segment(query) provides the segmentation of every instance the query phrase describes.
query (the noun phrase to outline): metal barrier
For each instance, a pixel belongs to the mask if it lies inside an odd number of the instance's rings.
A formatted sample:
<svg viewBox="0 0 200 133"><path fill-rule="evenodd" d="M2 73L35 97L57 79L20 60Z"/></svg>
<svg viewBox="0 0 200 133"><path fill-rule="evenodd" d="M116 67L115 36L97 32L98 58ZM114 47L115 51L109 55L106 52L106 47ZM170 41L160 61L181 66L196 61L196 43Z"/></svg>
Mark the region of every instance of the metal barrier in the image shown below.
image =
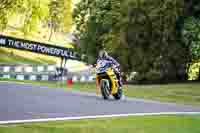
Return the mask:
<svg viewBox="0 0 200 133"><path fill-rule="evenodd" d="M46 81L59 80L63 80L72 79L73 82L91 82L95 81L94 76L88 74L72 73L64 73L66 74L62 78L59 78L59 74L55 65L16 65L4 64L0 64L0 78L8 79L25 80L34 80L32 81L39 80Z"/></svg>

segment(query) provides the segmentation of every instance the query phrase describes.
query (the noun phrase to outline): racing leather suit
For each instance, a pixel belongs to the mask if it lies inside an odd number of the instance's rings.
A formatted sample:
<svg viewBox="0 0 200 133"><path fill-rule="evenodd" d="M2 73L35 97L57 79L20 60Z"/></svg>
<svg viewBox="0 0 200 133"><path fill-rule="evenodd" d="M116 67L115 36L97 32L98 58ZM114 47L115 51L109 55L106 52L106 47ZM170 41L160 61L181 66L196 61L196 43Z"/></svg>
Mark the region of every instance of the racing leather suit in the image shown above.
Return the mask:
<svg viewBox="0 0 200 133"><path fill-rule="evenodd" d="M113 69L116 75L119 82L119 86L122 87L122 82L120 70L120 65L115 59L110 56L108 56L104 58L99 58L97 61L97 62L101 60L105 60L111 62L112 66Z"/></svg>

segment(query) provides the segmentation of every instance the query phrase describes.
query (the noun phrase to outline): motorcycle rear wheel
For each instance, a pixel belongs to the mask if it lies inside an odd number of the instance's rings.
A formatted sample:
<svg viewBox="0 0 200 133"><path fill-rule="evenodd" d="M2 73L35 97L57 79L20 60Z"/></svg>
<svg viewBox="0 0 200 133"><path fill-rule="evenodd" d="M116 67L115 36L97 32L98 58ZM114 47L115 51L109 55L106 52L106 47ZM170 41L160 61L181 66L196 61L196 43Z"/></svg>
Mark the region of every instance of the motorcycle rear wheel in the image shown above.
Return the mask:
<svg viewBox="0 0 200 133"><path fill-rule="evenodd" d="M121 88L118 88L118 90L116 94L113 94L113 96L116 100L120 100L122 97L123 92Z"/></svg>

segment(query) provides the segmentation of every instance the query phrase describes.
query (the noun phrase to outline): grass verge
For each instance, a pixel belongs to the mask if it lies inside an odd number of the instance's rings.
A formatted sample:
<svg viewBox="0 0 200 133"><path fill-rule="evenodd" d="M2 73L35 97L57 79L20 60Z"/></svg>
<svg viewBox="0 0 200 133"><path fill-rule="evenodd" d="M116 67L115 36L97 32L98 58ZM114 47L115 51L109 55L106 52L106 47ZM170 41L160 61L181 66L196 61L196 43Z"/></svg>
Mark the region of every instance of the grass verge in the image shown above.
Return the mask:
<svg viewBox="0 0 200 133"><path fill-rule="evenodd" d="M54 64L56 63L50 60L47 59L49 58L44 58L44 55L43 58L39 58L35 59L29 57L23 56L19 56L19 54L15 54L16 50L13 49L12 51L13 51L12 53L7 50L9 49L3 48L5 49L0 48L0 63L11 64L28 64L39 65L50 64ZM22 53L20 50L21 53L29 55L31 53L29 52L23 51Z"/></svg>
<svg viewBox="0 0 200 133"><path fill-rule="evenodd" d="M169 116L166 115L162 116L136 116L132 117L116 118L109 118L89 120L82 120L60 121L55 122L37 123L24 124L8 125L4 125L0 126L0 132L3 133L198 133L200 132L200 128L199 124L200 120L200 116L197 115L193 116L171 115Z"/></svg>

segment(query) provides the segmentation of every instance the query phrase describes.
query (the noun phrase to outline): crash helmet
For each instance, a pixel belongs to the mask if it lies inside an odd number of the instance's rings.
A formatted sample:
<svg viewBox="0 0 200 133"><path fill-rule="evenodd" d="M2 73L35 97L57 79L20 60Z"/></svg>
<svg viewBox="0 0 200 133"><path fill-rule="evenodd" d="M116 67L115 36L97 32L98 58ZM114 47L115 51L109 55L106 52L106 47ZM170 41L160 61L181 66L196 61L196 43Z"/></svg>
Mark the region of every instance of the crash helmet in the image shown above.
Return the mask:
<svg viewBox="0 0 200 133"><path fill-rule="evenodd" d="M99 53L99 58L107 58L108 57L108 53L104 50L100 50Z"/></svg>

